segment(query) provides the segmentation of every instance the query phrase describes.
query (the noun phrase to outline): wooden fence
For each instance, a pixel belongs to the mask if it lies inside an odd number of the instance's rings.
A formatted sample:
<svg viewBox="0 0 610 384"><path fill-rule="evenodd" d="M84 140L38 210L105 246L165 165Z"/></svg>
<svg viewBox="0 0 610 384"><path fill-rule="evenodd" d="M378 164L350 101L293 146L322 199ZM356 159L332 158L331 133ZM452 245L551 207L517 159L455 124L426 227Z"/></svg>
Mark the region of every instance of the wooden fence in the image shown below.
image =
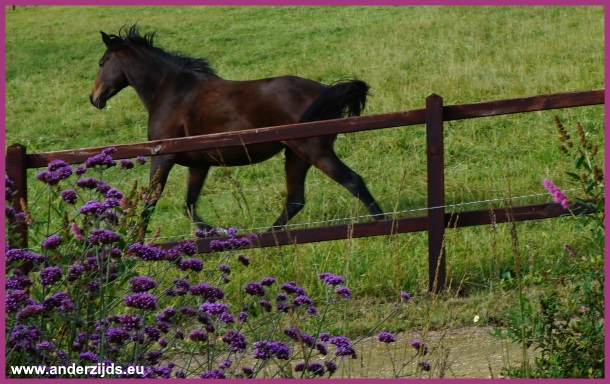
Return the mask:
<svg viewBox="0 0 610 384"><path fill-rule="evenodd" d="M446 228L450 228L498 223L553 218L568 213L558 204L550 203L461 212L458 217L445 212L444 175L443 121L448 121L536 111L604 104L604 89L555 94L458 105L444 106L441 96L433 95L426 98L426 108L390 113L255 129L244 131L117 145L113 158L118 159L209 149L213 149L257 143L295 139L335 133L342 133L425 124L427 140L428 214L424 216L399 218L376 221L267 232L259 234L250 247L266 247L423 231L428 231L429 243L429 290L434 293L443 290L445 283L445 251L443 243ZM28 154L25 147L15 144L7 148L6 159L7 175L15 182L17 191L13 198L13 204L17 211L21 210L20 200L27 201L27 169L46 167L51 160L61 159L71 164L82 163L88 158L99 153L103 147ZM225 239L219 237L211 239L197 239L196 244L200 253L212 252L210 241ZM20 246L27 247L27 227L23 224L16 230L20 235ZM176 243L158 243L158 247L169 248Z"/></svg>

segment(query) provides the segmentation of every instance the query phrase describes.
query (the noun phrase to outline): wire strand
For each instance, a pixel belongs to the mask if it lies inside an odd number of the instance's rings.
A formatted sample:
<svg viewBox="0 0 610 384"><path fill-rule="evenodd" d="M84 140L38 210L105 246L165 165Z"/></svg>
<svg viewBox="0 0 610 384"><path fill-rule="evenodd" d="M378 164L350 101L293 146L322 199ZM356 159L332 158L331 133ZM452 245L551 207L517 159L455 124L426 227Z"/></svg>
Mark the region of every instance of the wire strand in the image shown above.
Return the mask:
<svg viewBox="0 0 610 384"><path fill-rule="evenodd" d="M491 203L504 202L511 200L518 200L543 196L549 196L548 192L537 193L506 198L507 197L496 198L469 202L448 204L440 206L415 208L384 213L387 216L395 216L425 211L442 208L444 209ZM283 228L290 229L317 226L324 224L328 225L341 222L357 222L364 219L373 218L375 215L366 214L368 215L353 216L349 217L299 223L287 224ZM258 233L267 231L269 226L263 227L238 228L238 233ZM157 239L182 239L192 234L183 235L162 236ZM582 188L571 188L563 192L573 192L582 190Z"/></svg>

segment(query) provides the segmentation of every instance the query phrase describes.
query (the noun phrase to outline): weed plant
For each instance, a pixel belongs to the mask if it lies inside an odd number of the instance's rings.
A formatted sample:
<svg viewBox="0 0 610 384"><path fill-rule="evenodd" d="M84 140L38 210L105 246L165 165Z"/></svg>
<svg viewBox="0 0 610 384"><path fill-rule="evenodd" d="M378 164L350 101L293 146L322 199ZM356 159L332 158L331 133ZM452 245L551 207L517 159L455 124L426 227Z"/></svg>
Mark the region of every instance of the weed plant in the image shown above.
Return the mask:
<svg viewBox="0 0 610 384"><path fill-rule="evenodd" d="M578 140L573 139L557 117L555 123L560 136L560 148L568 160L574 164L575 171L567 174L581 184L587 198L575 200L581 205L571 214L575 226L582 236L577 244L563 244L564 250L558 257L568 258L567 266L560 275L540 275L536 280L537 293L530 298L519 291L519 307L509 312L506 332L496 328L496 337L507 338L522 345L524 351L531 347L538 352L532 364L525 351L521 366L508 366L505 373L513 377L560 378L603 378L605 361L604 336L604 241L605 237L604 218L604 173L597 160L598 144L592 142L580 123L576 124ZM565 194L546 178L543 183L556 202L569 207L569 202Z"/></svg>

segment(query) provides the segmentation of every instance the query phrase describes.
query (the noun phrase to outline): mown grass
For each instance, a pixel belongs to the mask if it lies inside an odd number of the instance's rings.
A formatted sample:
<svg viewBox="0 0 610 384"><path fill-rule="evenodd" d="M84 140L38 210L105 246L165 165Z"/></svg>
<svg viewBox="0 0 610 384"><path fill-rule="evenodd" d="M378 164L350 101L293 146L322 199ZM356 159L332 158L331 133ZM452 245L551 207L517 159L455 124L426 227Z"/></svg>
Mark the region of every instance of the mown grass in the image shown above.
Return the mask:
<svg viewBox="0 0 610 384"><path fill-rule="evenodd" d="M132 89L123 90L101 112L89 104L88 95L104 48L98 32L118 33L120 27L137 22L143 32L157 30L157 44L169 50L208 58L221 76L228 79L253 79L290 73L328 83L355 76L370 83L372 91L365 114L422 108L426 96L433 93L443 96L446 105L599 88L604 86L603 7L19 7L6 10L6 142L25 144L29 153L145 141L147 115ZM571 166L561 162L553 121L555 114L568 126L579 121L599 143L603 142L603 106L598 106L451 122L446 124L446 201L455 204L544 193L541 180L547 177L566 190L572 187L563 173ZM354 311L360 314L351 326L356 333L383 316L373 303L390 304L401 290L424 294L427 288L427 237L422 233L248 251L253 265L239 276L244 282L269 275L317 288L316 273L330 271L343 275L363 304ZM345 162L363 176L385 211L407 211L406 215L424 215L418 209L426 205L425 130L420 126L341 135L335 147ZM449 296L469 295L475 306L459 305L451 317L435 316L437 323L467 322L474 313L488 313L482 321L495 322L508 300L499 303L513 287L505 278L515 271L509 227L449 229L447 237ZM213 224L243 228L265 228L279 215L284 195L282 155L259 165L211 171L200 202L199 212ZM517 223L521 247L528 261L525 273L532 278L543 272L560 273L566 261L562 243L578 244L579 235L565 219ZM367 213L356 198L314 169L307 177L307 206L292 222L301 223L355 217ZM152 224L162 228L161 238L191 237L193 227L183 214L186 168L175 167ZM506 204L485 202L453 209L479 209ZM516 199L513 204L549 201L547 196ZM30 198L35 201L39 188L32 180ZM145 169L137 177L146 183ZM392 326L405 327L398 318ZM451 300L443 308L452 308Z"/></svg>

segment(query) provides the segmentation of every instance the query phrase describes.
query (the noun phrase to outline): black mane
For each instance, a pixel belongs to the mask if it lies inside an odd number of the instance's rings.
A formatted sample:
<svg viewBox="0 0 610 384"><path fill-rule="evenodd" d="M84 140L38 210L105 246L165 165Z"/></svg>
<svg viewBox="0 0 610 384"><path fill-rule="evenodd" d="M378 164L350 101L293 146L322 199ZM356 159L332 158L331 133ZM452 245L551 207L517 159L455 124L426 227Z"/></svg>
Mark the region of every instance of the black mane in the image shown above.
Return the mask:
<svg viewBox="0 0 610 384"><path fill-rule="evenodd" d="M139 34L138 27L134 25L128 29L123 27L119 32L119 36L111 36L133 45L146 48L155 53L161 58L176 65L183 70L217 76L214 70L206 59L189 57L178 53L170 53L158 47L154 46L153 42L156 32L146 32L143 36Z"/></svg>

